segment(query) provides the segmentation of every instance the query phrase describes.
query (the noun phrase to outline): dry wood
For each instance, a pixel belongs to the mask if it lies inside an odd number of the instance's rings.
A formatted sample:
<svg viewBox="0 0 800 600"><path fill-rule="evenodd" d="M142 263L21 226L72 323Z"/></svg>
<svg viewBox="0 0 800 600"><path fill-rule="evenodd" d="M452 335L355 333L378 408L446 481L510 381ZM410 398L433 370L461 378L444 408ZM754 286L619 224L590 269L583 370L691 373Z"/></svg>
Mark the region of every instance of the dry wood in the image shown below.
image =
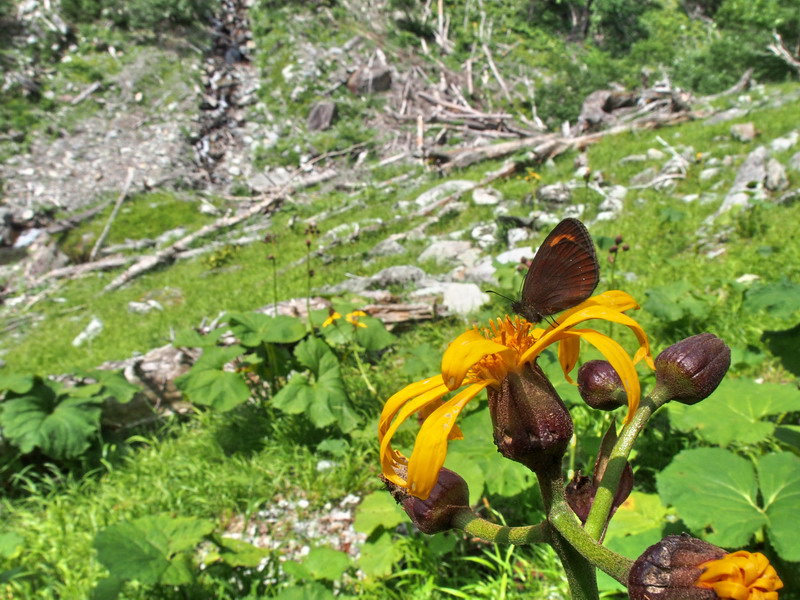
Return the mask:
<svg viewBox="0 0 800 600"><path fill-rule="evenodd" d="M101 82L97 81L92 84L85 89L79 94L70 101L73 106L78 104L87 98L93 93L102 87Z"/></svg>
<svg viewBox="0 0 800 600"><path fill-rule="evenodd" d="M133 256L110 256L91 262L54 269L43 274L34 280L30 285L34 287L52 279L60 279L67 278L74 279L95 271L112 269L122 267L137 259Z"/></svg>
<svg viewBox="0 0 800 600"><path fill-rule="evenodd" d="M775 42L767 46L768 50L800 73L800 59L792 54L786 47L780 35L777 31L773 31L773 38Z"/></svg>
<svg viewBox="0 0 800 600"><path fill-rule="evenodd" d="M501 88L506 99L510 103L513 101L505 82L495 64L488 46L484 43L482 46L483 51L487 59L490 69Z"/></svg>
<svg viewBox="0 0 800 600"><path fill-rule="evenodd" d="M103 245L110 231L111 226L117 216L123 202L127 196L136 172L135 168L129 167L127 177L108 220L89 255L89 261L94 261L96 257Z"/></svg>
<svg viewBox="0 0 800 600"><path fill-rule="evenodd" d="M411 321L430 320L447 313L444 308L437 309L436 304L415 303L413 304L391 303L382 304L369 304L362 309L371 316L379 319L390 329L395 325Z"/></svg>

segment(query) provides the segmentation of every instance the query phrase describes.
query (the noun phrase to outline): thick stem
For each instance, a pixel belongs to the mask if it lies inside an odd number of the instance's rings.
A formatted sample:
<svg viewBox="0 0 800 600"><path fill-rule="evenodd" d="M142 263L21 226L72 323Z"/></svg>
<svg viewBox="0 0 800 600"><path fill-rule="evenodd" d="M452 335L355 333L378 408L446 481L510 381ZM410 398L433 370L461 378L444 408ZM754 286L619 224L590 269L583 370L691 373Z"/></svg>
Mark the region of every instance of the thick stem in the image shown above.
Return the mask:
<svg viewBox="0 0 800 600"><path fill-rule="evenodd" d="M565 503L559 502L553 506L549 519L554 528L568 541L573 548L594 565L621 583L627 585L628 574L632 565L632 561L604 547L587 534L576 517Z"/></svg>
<svg viewBox="0 0 800 600"><path fill-rule="evenodd" d="M633 445L649 419L658 408L665 403L667 399L654 394L650 397L646 397L641 404L630 423L625 426L609 456L609 460L600 486L596 493L592 506L583 529L594 539L598 540L604 531L613 503L613 499Z"/></svg>
<svg viewBox="0 0 800 600"><path fill-rule="evenodd" d="M512 527L497 525L479 517L467 508L455 515L452 522L454 527L461 529L469 535L487 542L504 544L523 545L538 543L550 543L551 528L545 523L540 523L536 525L521 527Z"/></svg>
<svg viewBox="0 0 800 600"><path fill-rule="evenodd" d="M595 567L574 547L569 539L556 529L552 533L552 539L551 543L562 563L569 585L572 600L599 600L596 578ZM564 493L564 482L559 461L547 467L536 472L548 516L548 520L555 527L552 521L554 509L566 504Z"/></svg>

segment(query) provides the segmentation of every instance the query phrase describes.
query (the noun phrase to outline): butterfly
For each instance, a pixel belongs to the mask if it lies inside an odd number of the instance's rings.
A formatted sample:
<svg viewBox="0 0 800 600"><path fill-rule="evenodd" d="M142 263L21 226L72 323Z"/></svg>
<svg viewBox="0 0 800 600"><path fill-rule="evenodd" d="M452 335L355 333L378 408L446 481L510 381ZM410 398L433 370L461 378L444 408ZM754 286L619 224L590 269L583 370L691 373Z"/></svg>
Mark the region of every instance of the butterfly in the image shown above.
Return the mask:
<svg viewBox="0 0 800 600"><path fill-rule="evenodd" d="M512 304L512 310L533 323L538 323L545 317L575 306L591 296L599 282L599 266L594 245L587 229L581 222L573 218L567 218L558 223L545 239L534 256L524 281L520 300Z"/></svg>

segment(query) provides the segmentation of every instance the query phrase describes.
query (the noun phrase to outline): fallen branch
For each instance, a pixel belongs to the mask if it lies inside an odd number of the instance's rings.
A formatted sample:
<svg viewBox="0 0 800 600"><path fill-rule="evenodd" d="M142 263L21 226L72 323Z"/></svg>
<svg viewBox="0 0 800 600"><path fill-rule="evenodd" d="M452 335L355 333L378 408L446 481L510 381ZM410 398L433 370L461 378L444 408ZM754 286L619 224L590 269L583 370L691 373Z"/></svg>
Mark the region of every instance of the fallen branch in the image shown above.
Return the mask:
<svg viewBox="0 0 800 600"><path fill-rule="evenodd" d="M509 103L513 102L509 91L501 75L494 62L490 51L485 42L482 46L483 51L487 59L490 69L501 88L506 99Z"/></svg>
<svg viewBox="0 0 800 600"><path fill-rule="evenodd" d="M790 51L786 47L783 42L782 37L775 31L773 31L773 37L775 42L767 46L767 49L779 58L785 62L791 67L798 71L800 75L800 59L792 55Z"/></svg>
<svg viewBox="0 0 800 600"><path fill-rule="evenodd" d="M69 102L73 105L77 105L88 97L93 93L102 87L101 82L97 81L92 84L85 89L79 94Z"/></svg>
<svg viewBox="0 0 800 600"><path fill-rule="evenodd" d="M117 216L123 202L127 196L136 172L134 168L129 167L127 177L122 189L106 224L89 255L89 260L93 262L103 245L110 231L111 226Z"/></svg>

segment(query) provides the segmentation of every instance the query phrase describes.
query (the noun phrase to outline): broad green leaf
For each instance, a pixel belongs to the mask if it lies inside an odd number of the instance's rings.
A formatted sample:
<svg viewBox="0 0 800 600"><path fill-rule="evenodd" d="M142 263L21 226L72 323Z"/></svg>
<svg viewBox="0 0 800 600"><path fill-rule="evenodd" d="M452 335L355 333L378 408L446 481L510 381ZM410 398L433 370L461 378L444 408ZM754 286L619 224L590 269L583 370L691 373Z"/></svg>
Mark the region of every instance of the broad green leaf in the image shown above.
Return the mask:
<svg viewBox="0 0 800 600"><path fill-rule="evenodd" d="M110 576L100 580L92 592L91 600L116 600L121 592L125 583L125 580L114 576Z"/></svg>
<svg viewBox="0 0 800 600"><path fill-rule="evenodd" d="M281 565L286 574L298 580L312 579L311 573L303 564L293 560L288 560Z"/></svg>
<svg viewBox="0 0 800 600"><path fill-rule="evenodd" d="M661 531L665 524L668 511L657 494L650 494L634 491L624 503L618 508L609 525L605 540L610 540L655 530Z"/></svg>
<svg viewBox="0 0 800 600"><path fill-rule="evenodd" d="M427 548L436 556L442 556L452 551L455 547L457 543L457 539L455 535L449 532L444 532L425 537Z"/></svg>
<svg viewBox="0 0 800 600"><path fill-rule="evenodd" d="M314 400L314 391L306 374L295 373L286 385L274 396L272 401L274 406L280 410L288 414L299 414L305 412Z"/></svg>
<svg viewBox="0 0 800 600"><path fill-rule="evenodd" d="M710 307L706 299L696 297L693 288L688 282L680 281L675 283L644 291L647 297L643 304L643 308L660 319L669 323L677 322L687 318L701 320L707 317L710 311Z"/></svg>
<svg viewBox="0 0 800 600"><path fill-rule="evenodd" d="M245 541L233 538L218 536L214 536L214 540L219 548L216 559L221 561L233 567L245 567L252 568L256 567L266 558L271 554L269 548L260 548L252 544Z"/></svg>
<svg viewBox="0 0 800 600"><path fill-rule="evenodd" d="M8 559L14 557L25 541L21 536L14 532L0 533L0 558Z"/></svg>
<svg viewBox="0 0 800 600"><path fill-rule="evenodd" d="M775 438L786 444L793 446L796 448L800 449L800 426L794 425L781 425L776 427L774 434Z"/></svg>
<svg viewBox="0 0 800 600"><path fill-rule="evenodd" d="M140 391L139 387L128 382L122 373L115 371L110 371L97 369L88 373L89 376L97 380L102 386L102 395L105 397L110 396L121 403L127 403Z"/></svg>
<svg viewBox="0 0 800 600"><path fill-rule="evenodd" d="M94 383L90 384L81 384L74 386L65 388L63 392L66 396L77 398L90 398L99 396L103 388L102 384L98 383ZM102 398L98 398L98 400L102 400Z"/></svg>
<svg viewBox="0 0 800 600"><path fill-rule="evenodd" d="M391 533L387 531L373 541L369 541L362 546L360 556L358 560L359 568L370 578L378 578L387 576L391 574L393 566L401 560L402 556L402 550L398 544L393 543Z"/></svg>
<svg viewBox="0 0 800 600"><path fill-rule="evenodd" d="M768 533L770 540L780 556L787 561L800 561L800 538L797 534L797 519L800 512L800 458L793 454L787 452L765 455L760 458L758 465L758 472L761 491L767 518L769 522Z"/></svg>
<svg viewBox="0 0 800 600"><path fill-rule="evenodd" d="M338 360L326 343L320 339L315 337L311 337L299 343L295 349L295 356L301 364L309 369L317 376L331 370L339 371L339 364Z"/></svg>
<svg viewBox="0 0 800 600"><path fill-rule="evenodd" d="M357 327L355 331L355 341L364 349L370 351L379 351L393 344L396 340L396 336L387 331L382 321L378 319L370 317L360 317L358 321L364 324L366 328ZM351 326L348 322L345 325Z"/></svg>
<svg viewBox="0 0 800 600"><path fill-rule="evenodd" d="M464 447L470 442L462 440L450 442L445 467L457 473L467 482L469 490L469 499L471 504L478 504L485 492L487 486L486 479L492 476L492 471L487 472L482 461L476 461L474 454L469 452L469 448ZM502 462L507 462L511 465L511 461L498 461L495 466Z"/></svg>
<svg viewBox="0 0 800 600"><path fill-rule="evenodd" d="M658 491L663 502L673 505L684 522L698 534L711 527L712 531L707 537L708 541L723 547L743 547L756 531L766 524L767 519L757 505L757 487L755 475L750 462L728 451L717 448L700 448L682 451L657 478Z"/></svg>
<svg viewBox="0 0 800 600"><path fill-rule="evenodd" d="M306 334L305 325L295 317L280 315L274 317L254 312L237 312L228 314L228 320L234 334L244 346L252 348L265 343L293 343L302 339Z"/></svg>
<svg viewBox="0 0 800 600"><path fill-rule="evenodd" d="M307 557L303 561L304 566L308 569L314 579L321 580L337 581L351 565L351 558L344 552L325 547L319 547L311 550Z"/></svg>
<svg viewBox="0 0 800 600"><path fill-rule="evenodd" d="M391 530L401 523L407 522L408 518L405 513L397 504L389 493L385 491L376 491L365 497L357 508L353 526L357 532L369 535L378 527Z"/></svg>
<svg viewBox="0 0 800 600"><path fill-rule="evenodd" d="M697 435L711 443L725 447L735 441L744 444L753 444L763 440L773 433L775 426L773 422L761 420L766 416L800 410L800 392L794 386L783 384L758 384L750 380L740 379L725 379L714 394L702 402L693 406L688 406L673 402L668 405L671 425L682 431L689 432L696 431Z"/></svg>
<svg viewBox="0 0 800 600"><path fill-rule="evenodd" d="M335 457L342 457L346 456L350 446L346 439L339 438L331 438L324 440L317 445L317 450L320 452L326 452Z"/></svg>
<svg viewBox="0 0 800 600"><path fill-rule="evenodd" d="M94 545L98 552L98 558L113 576L127 580L136 580L145 584L168 583L177 584L190 582L192 578L191 553L200 541L213 530L213 523L206 520L189 517L174 518L168 515L154 515L109 526L96 535ZM190 553L178 559L182 551Z"/></svg>
<svg viewBox="0 0 800 600"><path fill-rule="evenodd" d="M204 348L202 354L193 365L193 369L222 369L225 365L245 353L245 348L239 345L233 345L226 347L210 347Z"/></svg>
<svg viewBox="0 0 800 600"><path fill-rule="evenodd" d="M16 394L26 394L33 388L35 378L33 375L12 373L8 373L0 375L0 391L8 390Z"/></svg>
<svg viewBox="0 0 800 600"><path fill-rule="evenodd" d="M191 402L200 405L208 406L215 410L222 412L228 411L246 401L250 396L250 390L240 373L224 371L216 368L198 368L196 364L189 372L175 379L175 386L186 394Z"/></svg>
<svg viewBox="0 0 800 600"><path fill-rule="evenodd" d="M277 600L335 600L333 593L321 584L317 582L312 582L300 586L296 586L284 589L274 597Z"/></svg>
<svg viewBox="0 0 800 600"><path fill-rule="evenodd" d="M404 358L403 365L401 371L409 382L420 380L428 377L440 370L442 352L429 343L424 343L420 345L410 348L405 349L400 353Z"/></svg>
<svg viewBox="0 0 800 600"><path fill-rule="evenodd" d="M88 447L92 436L98 431L101 411L99 398L59 397L47 384L43 383L31 389L31 395L18 397L4 402L0 414L0 425L3 429L3 434L25 454L38 447L47 455L56 459L66 459L80 456Z"/></svg>
<svg viewBox="0 0 800 600"><path fill-rule="evenodd" d="M767 311L772 318L787 319L795 315L800 308L798 301L800 297L800 284L792 282L785 278L780 281L753 286L745 293L745 297L742 307L745 312Z"/></svg>
<svg viewBox="0 0 800 600"><path fill-rule="evenodd" d="M213 347L221 337L226 330L225 328L218 328L204 335L193 329L183 330L177 333L172 343L175 348L198 348Z"/></svg>

